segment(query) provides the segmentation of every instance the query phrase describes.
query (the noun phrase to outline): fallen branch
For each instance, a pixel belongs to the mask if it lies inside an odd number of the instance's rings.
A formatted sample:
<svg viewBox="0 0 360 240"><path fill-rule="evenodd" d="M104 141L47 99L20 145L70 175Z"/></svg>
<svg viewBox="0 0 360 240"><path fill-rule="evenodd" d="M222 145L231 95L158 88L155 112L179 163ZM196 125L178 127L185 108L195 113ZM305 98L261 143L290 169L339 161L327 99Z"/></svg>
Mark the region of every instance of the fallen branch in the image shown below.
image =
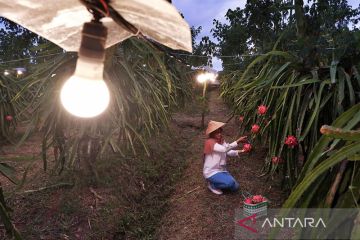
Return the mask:
<svg viewBox="0 0 360 240"><path fill-rule="evenodd" d="M91 193L93 193L95 197L101 200L103 200L103 196L102 198L92 187L88 188L90 189Z"/></svg>
<svg viewBox="0 0 360 240"><path fill-rule="evenodd" d="M175 199L171 200L171 202L174 201L178 200L188 195L193 192L195 192L198 188L199 190L200 186L197 186L197 187L187 192L181 196Z"/></svg>
<svg viewBox="0 0 360 240"><path fill-rule="evenodd" d="M144 181L140 181L141 186L144 191L145 191L145 186L143 182Z"/></svg>
<svg viewBox="0 0 360 240"><path fill-rule="evenodd" d="M23 191L22 193L32 193L46 190L55 188L66 187L72 187L75 185L72 183L61 183L57 184L44 187L38 189L30 190Z"/></svg>
<svg viewBox="0 0 360 240"><path fill-rule="evenodd" d="M88 220L88 224L90 231L92 229L89 217L87 220Z"/></svg>

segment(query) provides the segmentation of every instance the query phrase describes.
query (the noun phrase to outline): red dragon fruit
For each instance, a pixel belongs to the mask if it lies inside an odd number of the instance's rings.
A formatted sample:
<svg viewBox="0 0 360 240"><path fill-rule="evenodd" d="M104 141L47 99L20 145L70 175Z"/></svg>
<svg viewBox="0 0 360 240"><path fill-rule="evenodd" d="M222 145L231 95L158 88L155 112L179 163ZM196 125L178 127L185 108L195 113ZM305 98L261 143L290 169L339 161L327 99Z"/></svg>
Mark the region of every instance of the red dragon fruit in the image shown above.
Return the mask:
<svg viewBox="0 0 360 240"><path fill-rule="evenodd" d="M262 202L267 201L267 199L261 195L256 195L245 199L244 202L246 204L257 204Z"/></svg>
<svg viewBox="0 0 360 240"><path fill-rule="evenodd" d="M248 143L247 143L243 145L243 151L246 152L250 152L252 149L252 145Z"/></svg>
<svg viewBox="0 0 360 240"><path fill-rule="evenodd" d="M261 195L256 195L252 197L252 201L255 203L259 203L265 201L265 198Z"/></svg>
<svg viewBox="0 0 360 240"><path fill-rule="evenodd" d="M5 120L10 122L11 120L12 122L13 118L11 115L7 115L6 117L5 115Z"/></svg>
<svg viewBox="0 0 360 240"><path fill-rule="evenodd" d="M258 113L260 115L265 115L267 111L267 107L265 105L262 105L258 106L257 114Z"/></svg>
<svg viewBox="0 0 360 240"><path fill-rule="evenodd" d="M251 131L253 133L258 133L260 129L260 126L256 124L254 124L253 126L252 124Z"/></svg>
<svg viewBox="0 0 360 240"><path fill-rule="evenodd" d="M275 157L277 156L273 157L272 156L272 160L271 158L273 164L278 164L283 163L283 160L279 157Z"/></svg>
<svg viewBox="0 0 360 240"><path fill-rule="evenodd" d="M253 204L252 199L251 198L247 198L247 200L246 198L244 202L248 204Z"/></svg>
<svg viewBox="0 0 360 240"><path fill-rule="evenodd" d="M291 135L289 135L285 140L285 145L288 145L288 147L293 148L298 145L298 142L296 137Z"/></svg>

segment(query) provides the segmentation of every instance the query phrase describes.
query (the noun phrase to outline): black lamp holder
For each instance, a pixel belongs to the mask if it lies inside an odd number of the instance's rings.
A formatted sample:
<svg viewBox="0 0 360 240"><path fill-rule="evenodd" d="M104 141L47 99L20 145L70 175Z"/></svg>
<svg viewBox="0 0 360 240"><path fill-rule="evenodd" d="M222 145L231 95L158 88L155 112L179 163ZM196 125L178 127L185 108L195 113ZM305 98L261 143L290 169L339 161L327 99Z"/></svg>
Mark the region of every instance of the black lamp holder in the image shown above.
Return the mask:
<svg viewBox="0 0 360 240"><path fill-rule="evenodd" d="M107 37L107 28L98 20L94 20L90 22L86 22L83 26L81 42L80 48L78 53L79 57L91 59L91 61L96 61L103 62L105 58L105 45Z"/></svg>

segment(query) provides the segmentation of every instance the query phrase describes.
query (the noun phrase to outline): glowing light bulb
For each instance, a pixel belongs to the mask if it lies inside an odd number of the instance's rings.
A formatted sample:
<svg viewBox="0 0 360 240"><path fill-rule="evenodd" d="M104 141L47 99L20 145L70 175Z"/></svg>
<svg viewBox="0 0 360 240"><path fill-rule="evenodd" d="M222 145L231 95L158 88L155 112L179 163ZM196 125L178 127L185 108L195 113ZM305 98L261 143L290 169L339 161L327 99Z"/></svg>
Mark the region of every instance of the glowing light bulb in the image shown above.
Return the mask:
<svg viewBox="0 0 360 240"><path fill-rule="evenodd" d="M87 62L79 58L77 62L77 66L74 75L67 80L63 86L60 95L61 101L65 109L70 113L78 117L85 118L89 118L94 117L100 114L109 106L110 96L108 88L102 77L103 70L103 64Z"/></svg>
<svg viewBox="0 0 360 240"><path fill-rule="evenodd" d="M65 109L72 114L78 117L87 118L95 117L103 112L107 107L109 103L110 98L109 91L104 81L100 80L92 80L81 78L76 76L72 76L64 85L61 92L61 101Z"/></svg>
<svg viewBox="0 0 360 240"><path fill-rule="evenodd" d="M81 45L74 75L65 82L60 93L60 100L66 110L70 113L78 117L85 118L89 118L97 116L105 111L109 104L110 100L109 90L103 78L103 74L105 53L104 48L107 35L107 29L99 22L92 21L84 24Z"/></svg>

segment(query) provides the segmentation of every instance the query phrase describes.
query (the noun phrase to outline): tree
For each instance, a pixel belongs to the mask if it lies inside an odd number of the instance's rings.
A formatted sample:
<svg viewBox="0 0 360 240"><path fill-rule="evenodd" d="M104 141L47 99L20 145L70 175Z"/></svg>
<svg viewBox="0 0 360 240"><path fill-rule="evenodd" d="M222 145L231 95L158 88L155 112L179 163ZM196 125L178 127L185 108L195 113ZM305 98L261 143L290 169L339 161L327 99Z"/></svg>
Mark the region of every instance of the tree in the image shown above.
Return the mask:
<svg viewBox="0 0 360 240"><path fill-rule="evenodd" d="M37 46L46 44L56 46L45 39L33 33L27 29L5 18L0 17L0 25L4 26L0 29L0 33L1 37L0 42L0 61L12 61L22 59L26 59L26 60L13 63L13 67L16 64L23 66L28 66L31 61L32 65L40 60L35 59L31 59L31 57L35 57L43 53L49 54L48 48L37 48ZM60 53L61 49L59 48L51 48Z"/></svg>
<svg viewBox="0 0 360 240"><path fill-rule="evenodd" d="M251 58L241 56L244 55L261 54L270 50L286 25L283 20L283 10L287 4L279 1L265 0L258 1L252 0L247 2L244 9L237 8L234 10L229 9L225 16L229 24L225 24L215 19L213 22L215 27L212 30L213 35L219 43L218 44L217 55L234 56L233 58L226 57L222 58L225 70L232 70L242 68L248 64Z"/></svg>
<svg viewBox="0 0 360 240"><path fill-rule="evenodd" d="M233 58L223 58L224 66L225 70L243 69L252 59L248 57L241 57L241 55L250 55L263 54L271 50L277 40L282 36L278 45L278 49L289 51L303 59L301 68L305 71L315 67L319 67L329 65L331 61L339 62L339 59L351 49L355 50L355 47L358 43L350 27L356 29L356 25L359 21L359 17L360 7L356 8L352 8L345 0L319 0L312 4L305 5L303 0L289 1L264 0L258 1L249 0L243 9L238 8L234 10L229 9L225 16L229 24L222 23L217 20L214 20L213 36L219 41L216 54L234 56ZM347 58L341 62L350 65L356 63L357 55Z"/></svg>
<svg viewBox="0 0 360 240"><path fill-rule="evenodd" d="M300 51L298 55L303 58L303 67L306 69L310 69L316 66L318 67L324 64L324 60L329 62L328 58L329 53L328 48L333 48L332 62L338 62L340 57L346 52L346 48L354 44L354 39L350 30L349 26L358 24L360 17L360 7L354 9L348 4L346 0L321 0L317 1L311 5L304 5L303 0L295 0L295 12L297 32L297 46Z"/></svg>
<svg viewBox="0 0 360 240"><path fill-rule="evenodd" d="M197 27L192 26L190 30L191 30L192 42L192 49L193 47L192 56L187 53L182 51L171 51L174 53L178 53L176 54L175 54L177 58L182 60L183 62L188 64L192 66L209 66L212 64L212 60L211 56L215 53L216 44L210 40L208 36L202 37L198 44L196 40L197 36L201 33L202 28L201 26Z"/></svg>

